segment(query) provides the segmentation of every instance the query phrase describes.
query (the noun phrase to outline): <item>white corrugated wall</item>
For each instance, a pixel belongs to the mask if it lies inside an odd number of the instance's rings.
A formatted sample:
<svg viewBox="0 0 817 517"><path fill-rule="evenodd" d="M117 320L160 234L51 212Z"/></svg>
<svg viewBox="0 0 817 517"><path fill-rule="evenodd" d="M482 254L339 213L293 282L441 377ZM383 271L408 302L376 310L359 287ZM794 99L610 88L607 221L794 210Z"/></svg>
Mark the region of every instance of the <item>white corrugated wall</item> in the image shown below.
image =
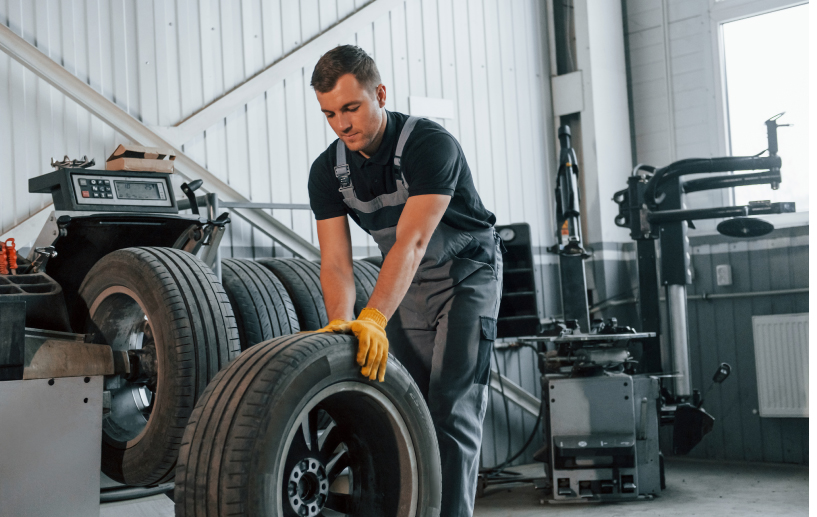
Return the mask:
<svg viewBox="0 0 817 517"><path fill-rule="evenodd" d="M409 95L453 99L457 117L443 122L462 144L484 203L497 214L499 223L530 222L537 247L550 245L549 169L552 157L549 129L550 110L542 4L536 1L407 0L373 23L351 29L339 43L355 43L374 55L388 89L387 109L407 112ZM143 123L156 126L173 126L366 4L363 0L239 1L188 1L0 0L0 21ZM309 83L313 62L185 144L184 152L254 201L307 203L306 181L311 161L335 138L320 112ZM5 55L0 55L0 153L5 162L0 189L0 235L46 205L47 196L27 194L27 179L50 170L50 157L93 155L99 164L124 138ZM234 221L227 253L236 256L270 255L272 242L240 221ZM275 216L317 244L313 219L308 212L275 210ZM372 241L359 229L352 234L358 256L377 253Z"/></svg>

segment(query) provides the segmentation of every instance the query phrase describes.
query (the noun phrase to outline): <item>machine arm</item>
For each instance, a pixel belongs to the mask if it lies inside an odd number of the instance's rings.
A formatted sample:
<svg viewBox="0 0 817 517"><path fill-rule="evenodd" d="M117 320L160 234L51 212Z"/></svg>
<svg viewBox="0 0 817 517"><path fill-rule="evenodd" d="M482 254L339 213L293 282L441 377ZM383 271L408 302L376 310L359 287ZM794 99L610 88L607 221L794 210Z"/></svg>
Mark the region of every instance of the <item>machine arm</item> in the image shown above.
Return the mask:
<svg viewBox="0 0 817 517"><path fill-rule="evenodd" d="M764 157L758 156L723 157L703 159L697 158L681 160L657 170L647 183L644 194L646 202L654 208L663 202L665 196L660 192L662 186L671 180L682 176L691 174L759 170L768 169L766 176L752 175L742 175L744 180L757 180L759 181L733 184L713 182L709 184L705 183L692 184L699 190L714 189L732 186L769 183L774 191L779 187L781 160L777 154L778 148L777 128L785 125L776 123L783 112L765 121L769 155Z"/></svg>
<svg viewBox="0 0 817 517"><path fill-rule="evenodd" d="M668 223L694 220L739 217L758 215L765 215L795 212L795 203L787 202L774 203L756 202L742 206L736 206L720 207L700 209L670 210L659 212L651 212L647 214L647 222L654 224L663 224Z"/></svg>
<svg viewBox="0 0 817 517"><path fill-rule="evenodd" d="M752 185L771 184L780 183L781 179L779 169L775 171L770 170L757 173L743 174L731 174L708 177L691 180L684 182L682 186L684 193L687 193L724 188Z"/></svg>

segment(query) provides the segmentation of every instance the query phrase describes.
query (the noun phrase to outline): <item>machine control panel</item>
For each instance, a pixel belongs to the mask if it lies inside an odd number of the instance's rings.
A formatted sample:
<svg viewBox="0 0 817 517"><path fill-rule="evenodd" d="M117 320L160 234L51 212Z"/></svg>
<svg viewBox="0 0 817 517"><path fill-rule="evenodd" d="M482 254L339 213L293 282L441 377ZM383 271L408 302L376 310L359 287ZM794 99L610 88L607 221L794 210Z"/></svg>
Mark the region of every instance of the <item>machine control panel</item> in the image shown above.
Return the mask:
<svg viewBox="0 0 817 517"><path fill-rule="evenodd" d="M29 179L29 191L33 193L47 193L52 195L56 210L74 211L168 213L179 213L169 173L97 170L74 168L61 168L53 172Z"/></svg>
<svg viewBox="0 0 817 517"><path fill-rule="evenodd" d="M72 174L75 198L78 204L102 205L125 205L153 207L158 206L173 206L167 194L169 188L165 179L142 178L133 176L129 177L113 178L97 175Z"/></svg>

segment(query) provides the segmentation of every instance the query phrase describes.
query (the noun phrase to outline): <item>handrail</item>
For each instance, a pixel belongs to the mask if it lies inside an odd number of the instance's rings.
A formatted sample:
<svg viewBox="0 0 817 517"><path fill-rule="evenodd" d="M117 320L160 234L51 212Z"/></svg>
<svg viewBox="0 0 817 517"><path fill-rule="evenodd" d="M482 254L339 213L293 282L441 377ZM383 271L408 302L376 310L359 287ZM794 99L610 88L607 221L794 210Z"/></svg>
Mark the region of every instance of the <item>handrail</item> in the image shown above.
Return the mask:
<svg viewBox="0 0 817 517"><path fill-rule="evenodd" d="M205 184L203 191L216 193L226 202L251 202L247 198L185 154L172 143L130 115L5 26L0 23L0 49L38 76L124 136L138 145L173 149L176 154L175 166L180 174L187 179L202 179ZM233 212L298 256L315 260L321 256L318 248L263 210L250 208L232 208Z"/></svg>

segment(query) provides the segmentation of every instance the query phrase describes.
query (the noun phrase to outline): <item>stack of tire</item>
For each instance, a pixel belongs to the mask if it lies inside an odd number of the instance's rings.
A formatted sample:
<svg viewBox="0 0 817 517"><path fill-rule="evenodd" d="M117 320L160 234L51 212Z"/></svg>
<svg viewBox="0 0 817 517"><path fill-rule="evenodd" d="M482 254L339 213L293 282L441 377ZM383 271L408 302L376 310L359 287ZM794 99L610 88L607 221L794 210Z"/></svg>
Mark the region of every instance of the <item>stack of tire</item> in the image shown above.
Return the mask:
<svg viewBox="0 0 817 517"><path fill-rule="evenodd" d="M439 462L435 433L419 390L404 367L392 360L385 383L373 383L362 376L355 361L357 342L349 335L291 333L317 330L328 323L320 281L320 265L301 259L266 258L257 260L229 259L222 261L222 281L237 319L243 354L212 380L190 417L179 454L175 488L176 516L264 515L301 516L335 515L422 516L438 515L440 486ZM365 307L377 281L379 267L367 261L354 261L356 316Z"/></svg>
<svg viewBox="0 0 817 517"><path fill-rule="evenodd" d="M328 323L320 283L320 265L301 259L223 259L221 283L201 261L182 251L166 248L130 248L110 253L95 265L79 290L89 309L88 331L117 351L132 354L135 347L149 361L132 364L130 374L107 377L105 390L111 394L111 411L103 418L103 472L115 480L132 486L152 486L174 480L177 516L257 515L284 516L349 515L438 515L440 491L439 461L435 434L421 393L405 369L392 359L385 383L371 382L361 375L355 360L357 344L353 336L297 332L316 330ZM367 304L380 269L368 261L355 261L356 314ZM137 371L151 364L154 371Z"/></svg>

